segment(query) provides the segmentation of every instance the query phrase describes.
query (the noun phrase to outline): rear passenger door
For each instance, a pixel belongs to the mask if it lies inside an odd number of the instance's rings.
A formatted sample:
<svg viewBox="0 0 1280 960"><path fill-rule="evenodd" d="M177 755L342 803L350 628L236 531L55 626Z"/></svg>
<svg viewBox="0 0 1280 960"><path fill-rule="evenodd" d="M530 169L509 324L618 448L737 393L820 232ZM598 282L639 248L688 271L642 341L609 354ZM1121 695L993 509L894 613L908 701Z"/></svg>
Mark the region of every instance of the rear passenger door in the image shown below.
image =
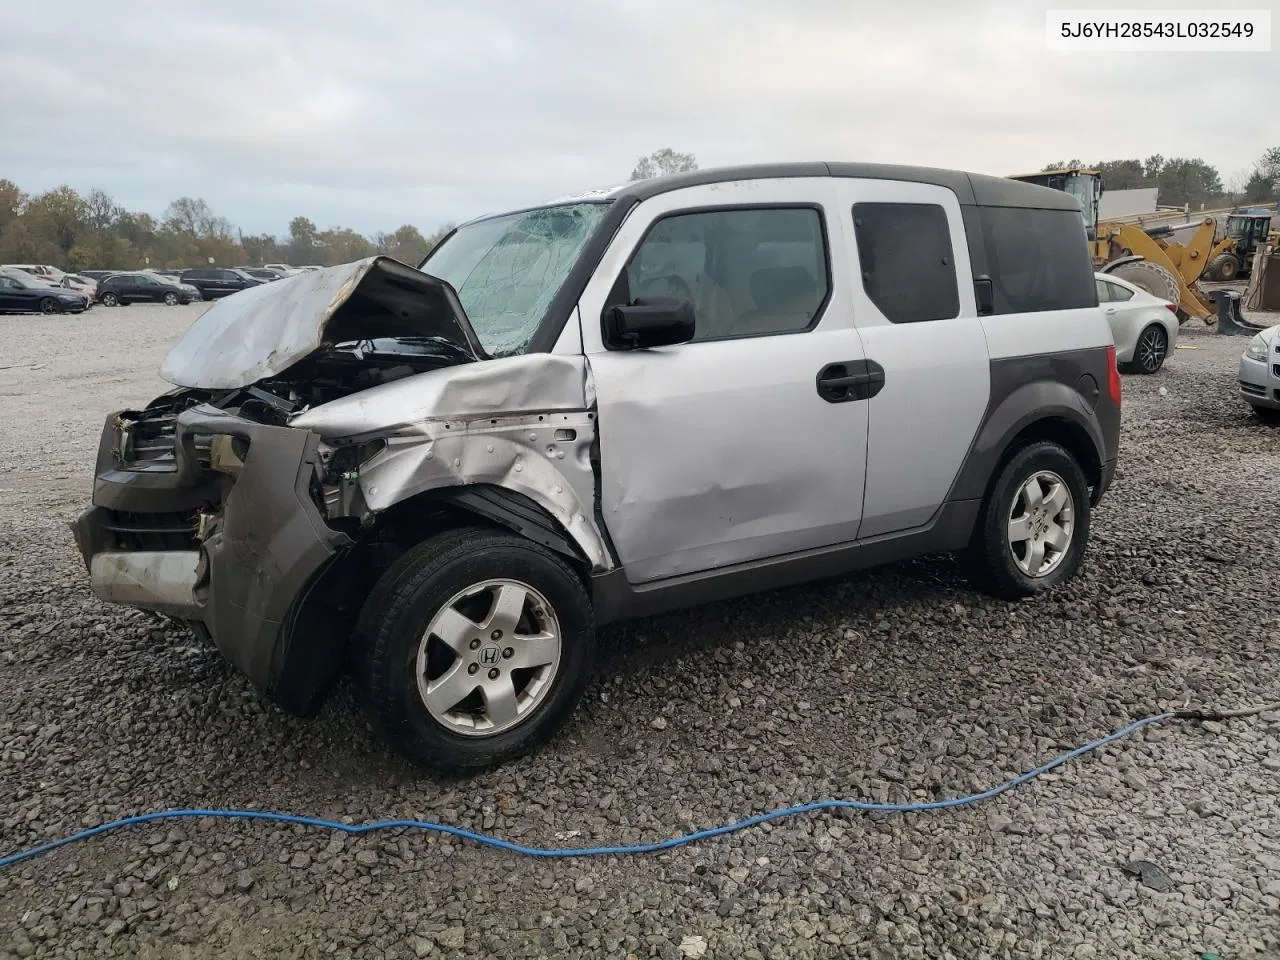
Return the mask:
<svg viewBox="0 0 1280 960"><path fill-rule="evenodd" d="M884 368L884 388L869 401L866 485L861 538L890 534L926 525L945 501L984 416L990 392L989 358L984 331L976 309L970 261L959 200L951 190L937 185L883 180L841 179L837 187L841 208L840 225L848 237L849 268L856 281L852 294L853 314L868 359Z"/></svg>
<svg viewBox="0 0 1280 960"><path fill-rule="evenodd" d="M864 352L851 316L847 253L832 184L828 179L782 179L722 183L675 190L643 200L622 224L579 302L582 338L597 397L601 466L600 501L604 524L631 583L645 583L732 566L856 539L862 506L868 404L850 387L823 383L856 374ZM682 297L695 304L696 330L693 342L640 350L610 350L603 344L601 317L605 307L660 295Z"/></svg>
<svg viewBox="0 0 1280 960"><path fill-rule="evenodd" d="M117 297L120 303L125 304L136 302L138 298L138 289L136 277L129 275L122 275L115 279L114 284Z"/></svg>

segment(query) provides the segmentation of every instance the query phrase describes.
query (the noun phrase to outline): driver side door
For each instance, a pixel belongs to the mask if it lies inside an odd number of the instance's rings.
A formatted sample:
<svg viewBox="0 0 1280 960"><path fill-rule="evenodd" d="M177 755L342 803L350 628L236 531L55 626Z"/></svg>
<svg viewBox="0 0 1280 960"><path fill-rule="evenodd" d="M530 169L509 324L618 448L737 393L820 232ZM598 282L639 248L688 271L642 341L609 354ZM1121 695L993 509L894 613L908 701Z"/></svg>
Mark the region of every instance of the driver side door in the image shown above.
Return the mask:
<svg viewBox="0 0 1280 960"><path fill-rule="evenodd" d="M834 191L829 181L799 178L720 183L671 191L642 201L622 224L579 302L583 344L596 391L601 465L600 505L603 521L630 583L645 584L734 568L856 540L862 513L868 420L866 400L846 385L865 357L852 316L844 234L835 223ZM610 349L600 325L605 308L654 295L679 296L694 305L695 331L692 341L646 349Z"/></svg>

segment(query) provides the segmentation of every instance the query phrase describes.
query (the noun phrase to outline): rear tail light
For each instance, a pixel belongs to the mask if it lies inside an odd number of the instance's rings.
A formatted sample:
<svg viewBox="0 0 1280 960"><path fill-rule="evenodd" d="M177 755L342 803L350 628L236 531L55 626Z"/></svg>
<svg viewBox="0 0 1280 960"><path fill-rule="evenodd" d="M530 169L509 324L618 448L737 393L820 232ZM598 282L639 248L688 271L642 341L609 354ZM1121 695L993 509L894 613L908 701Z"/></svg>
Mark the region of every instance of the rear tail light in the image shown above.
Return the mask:
<svg viewBox="0 0 1280 960"><path fill-rule="evenodd" d="M1121 382L1116 359L1116 353L1114 345L1107 345L1108 374L1108 384L1110 397L1117 406L1121 404Z"/></svg>
<svg viewBox="0 0 1280 960"><path fill-rule="evenodd" d="M1166 303L1165 305L1168 310L1176 315L1178 311L1178 305L1173 303Z"/></svg>

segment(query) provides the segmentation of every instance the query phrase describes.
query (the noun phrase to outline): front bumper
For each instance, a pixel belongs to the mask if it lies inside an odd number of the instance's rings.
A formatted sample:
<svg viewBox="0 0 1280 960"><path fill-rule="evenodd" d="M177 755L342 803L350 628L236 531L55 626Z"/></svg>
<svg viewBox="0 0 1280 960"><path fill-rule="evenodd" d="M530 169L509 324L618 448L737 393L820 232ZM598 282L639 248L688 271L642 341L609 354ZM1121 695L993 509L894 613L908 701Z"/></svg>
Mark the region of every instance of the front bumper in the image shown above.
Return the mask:
<svg viewBox="0 0 1280 960"><path fill-rule="evenodd" d="M1280 410L1280 351L1272 347L1267 361L1254 360L1245 356L1241 357L1238 374L1240 397L1252 406Z"/></svg>
<svg viewBox="0 0 1280 960"><path fill-rule="evenodd" d="M121 437L130 428L127 419L116 413L107 419L100 444L92 505L73 522L73 532L90 574L91 587L103 600L149 609L204 626L224 656L281 707L299 713L308 712L335 669L340 650L317 649L311 629L294 630L302 605L333 560L352 543L349 537L327 526L310 494L318 475L318 435L305 430L256 423L201 404L179 413L173 431L172 456L135 464L122 455ZM235 437L248 445L235 478L210 469L198 444L219 436Z"/></svg>

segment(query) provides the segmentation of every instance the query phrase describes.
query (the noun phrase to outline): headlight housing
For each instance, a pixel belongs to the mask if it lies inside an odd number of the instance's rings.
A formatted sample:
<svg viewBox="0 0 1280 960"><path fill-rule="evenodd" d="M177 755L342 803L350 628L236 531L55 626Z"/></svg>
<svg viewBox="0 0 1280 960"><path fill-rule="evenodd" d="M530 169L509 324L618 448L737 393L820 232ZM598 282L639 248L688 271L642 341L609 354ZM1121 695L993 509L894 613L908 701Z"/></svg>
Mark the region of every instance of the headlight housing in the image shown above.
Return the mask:
<svg viewBox="0 0 1280 960"><path fill-rule="evenodd" d="M1269 343L1261 334L1257 334L1249 341L1244 354L1248 359L1265 362L1266 361L1269 348Z"/></svg>

